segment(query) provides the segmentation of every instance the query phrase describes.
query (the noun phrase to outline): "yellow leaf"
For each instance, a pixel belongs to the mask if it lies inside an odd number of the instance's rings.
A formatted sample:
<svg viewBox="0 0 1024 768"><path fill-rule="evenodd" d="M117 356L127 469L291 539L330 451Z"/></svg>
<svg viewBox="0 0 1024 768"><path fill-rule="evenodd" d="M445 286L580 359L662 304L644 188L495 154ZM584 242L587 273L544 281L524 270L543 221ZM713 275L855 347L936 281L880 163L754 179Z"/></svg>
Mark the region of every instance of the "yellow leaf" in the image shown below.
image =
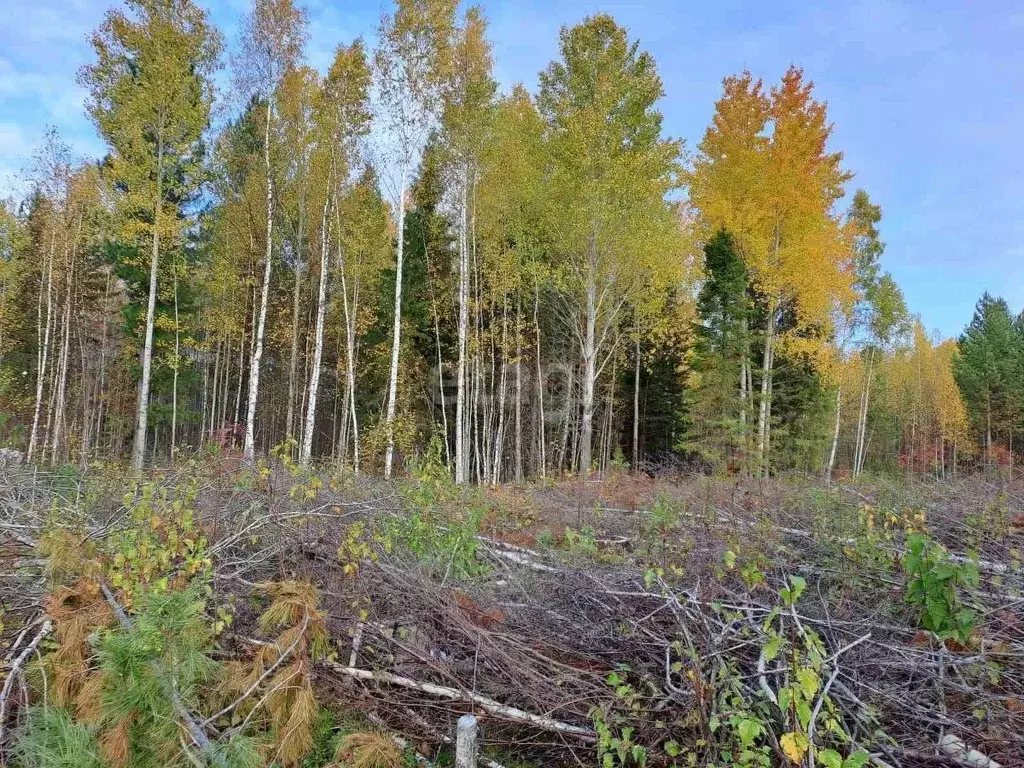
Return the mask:
<svg viewBox="0 0 1024 768"><path fill-rule="evenodd" d="M808 742L806 736L797 732L790 732L783 735L780 740L780 746L787 757L795 764L800 764L805 756L808 746Z"/></svg>

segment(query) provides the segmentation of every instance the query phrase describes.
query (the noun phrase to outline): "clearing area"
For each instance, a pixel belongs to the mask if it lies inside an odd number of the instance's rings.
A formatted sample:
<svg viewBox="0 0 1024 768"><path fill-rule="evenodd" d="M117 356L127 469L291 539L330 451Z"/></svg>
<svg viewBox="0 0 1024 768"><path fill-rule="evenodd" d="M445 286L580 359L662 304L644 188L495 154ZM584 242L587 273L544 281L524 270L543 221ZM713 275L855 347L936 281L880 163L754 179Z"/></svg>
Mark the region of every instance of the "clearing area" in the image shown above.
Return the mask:
<svg viewBox="0 0 1024 768"><path fill-rule="evenodd" d="M1021 765L1024 724L1023 484L1005 478L976 476L956 481L865 479L830 486L798 475L769 480L612 474L601 482L560 481L489 489L459 489L441 466L422 463L409 479L394 482L304 472L286 460L238 472L199 463L140 484L126 481L121 470L56 471L17 467L0 470L5 655L9 669L1 706L22 758L56 725L40 715L40 705L100 724L97 754L105 754L119 730L166 717L174 724L153 739L153 748L218 753L252 750L268 765L392 765L358 760L381 752L446 766L457 717L473 711L482 723L484 765L810 765L837 766Z"/></svg>

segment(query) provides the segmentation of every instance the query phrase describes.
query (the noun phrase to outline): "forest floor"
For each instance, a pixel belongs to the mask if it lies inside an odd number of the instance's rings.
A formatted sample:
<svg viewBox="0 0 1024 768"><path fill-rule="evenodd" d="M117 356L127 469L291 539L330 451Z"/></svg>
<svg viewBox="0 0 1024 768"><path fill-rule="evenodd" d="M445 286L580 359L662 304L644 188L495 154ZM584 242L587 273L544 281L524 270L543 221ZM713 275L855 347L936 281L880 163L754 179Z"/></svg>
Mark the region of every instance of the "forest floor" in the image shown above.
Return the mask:
<svg viewBox="0 0 1024 768"><path fill-rule="evenodd" d="M456 718L473 711L481 721L486 766L801 765L839 768L949 765L1024 766L1024 481L985 475L954 480L870 478L824 486L818 479L790 476L768 480L614 475L599 481L560 480L477 490L456 489L441 471L424 469L397 483L308 472L278 461L254 471L221 471L211 462L156 474L144 486L127 480L118 467L48 471L24 466L0 468L0 588L6 676L51 604L47 595L87 566L56 544L74 534L118 588L133 563L135 584L149 577L137 560L140 530L157 532L156 543L172 540L162 519L185 511L195 550L180 556L208 579L207 613L216 627L216 656L248 660L270 639L258 619L270 581L313 584L329 647L310 652L320 713L314 740L332 740L356 721L391 734L430 764L447 765ZM0 711L12 733L32 686L23 686Z"/></svg>

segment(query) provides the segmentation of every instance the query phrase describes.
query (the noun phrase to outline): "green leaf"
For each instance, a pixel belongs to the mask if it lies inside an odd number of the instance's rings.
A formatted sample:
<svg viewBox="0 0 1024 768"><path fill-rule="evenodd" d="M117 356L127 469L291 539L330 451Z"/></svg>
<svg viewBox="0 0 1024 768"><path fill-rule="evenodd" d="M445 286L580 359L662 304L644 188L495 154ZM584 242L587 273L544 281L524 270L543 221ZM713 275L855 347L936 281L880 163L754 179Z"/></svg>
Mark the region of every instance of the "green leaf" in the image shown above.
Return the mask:
<svg viewBox="0 0 1024 768"><path fill-rule="evenodd" d="M796 706L796 713L799 721L804 729L808 729L810 723L812 712L808 703L801 701Z"/></svg>
<svg viewBox="0 0 1024 768"><path fill-rule="evenodd" d="M939 563L934 567L933 572L938 579L945 580L950 579L957 575L958 569L953 565L949 563Z"/></svg>
<svg viewBox="0 0 1024 768"><path fill-rule="evenodd" d="M779 707L783 712L787 712L789 710L792 699L792 694L790 688L787 686L779 690L778 695L778 701Z"/></svg>
<svg viewBox="0 0 1024 768"><path fill-rule="evenodd" d="M870 757L869 753L864 750L858 750L846 758L842 765L842 768L861 768L869 761Z"/></svg>
<svg viewBox="0 0 1024 768"><path fill-rule="evenodd" d="M797 670L796 675L804 695L808 700L812 699L817 692L820 686L820 681L818 675L811 669L804 667Z"/></svg>
<svg viewBox="0 0 1024 768"><path fill-rule="evenodd" d="M746 746L752 745L756 739L760 736L763 731L763 727L760 721L750 718L742 718L737 727L737 732L742 743Z"/></svg>
<svg viewBox="0 0 1024 768"><path fill-rule="evenodd" d="M943 599L931 596L927 596L925 600L926 610L934 631L940 631L948 617L948 607Z"/></svg>
<svg viewBox="0 0 1024 768"><path fill-rule="evenodd" d="M800 576L792 575L788 578L792 587L792 603L796 604L806 587L806 580Z"/></svg>

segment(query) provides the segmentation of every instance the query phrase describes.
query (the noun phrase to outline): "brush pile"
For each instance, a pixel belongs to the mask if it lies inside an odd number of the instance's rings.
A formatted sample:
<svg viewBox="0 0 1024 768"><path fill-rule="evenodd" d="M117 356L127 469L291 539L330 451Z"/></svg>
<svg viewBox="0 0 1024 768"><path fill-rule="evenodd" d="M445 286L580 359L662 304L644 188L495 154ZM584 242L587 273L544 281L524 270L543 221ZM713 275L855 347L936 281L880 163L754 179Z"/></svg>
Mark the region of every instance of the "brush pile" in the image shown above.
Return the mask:
<svg viewBox="0 0 1024 768"><path fill-rule="evenodd" d="M460 715L473 711L482 721L488 765L639 765L1024 766L1024 532L1019 525L1024 485L976 478L954 482L824 488L800 479L747 484L699 478L554 486L523 491L463 494L425 476L401 485L299 478L278 467L256 483L199 472L193 505L208 547L211 606L231 611L230 627L216 638L220 655L244 661L269 643L259 624L259 594L266 584L283 581L313 584L329 647L316 654L311 683L320 706L356 713L432 760L444 748ZM3 717L9 736L32 694L20 673L38 648L54 571L62 566L40 543L57 526L90 539L109 537L131 525L131 498L87 479L16 466L0 470L1 594L5 611ZM196 717L214 742L219 736L216 721ZM187 481L169 473L157 482L170 490Z"/></svg>

